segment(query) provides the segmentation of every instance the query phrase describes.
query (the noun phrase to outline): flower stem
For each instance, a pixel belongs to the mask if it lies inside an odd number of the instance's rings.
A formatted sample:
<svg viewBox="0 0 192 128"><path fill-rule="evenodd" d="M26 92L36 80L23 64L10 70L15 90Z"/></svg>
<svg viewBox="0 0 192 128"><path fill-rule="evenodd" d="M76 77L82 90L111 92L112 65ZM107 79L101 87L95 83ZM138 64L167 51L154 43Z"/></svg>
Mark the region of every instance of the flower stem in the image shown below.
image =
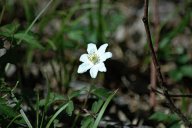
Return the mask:
<svg viewBox="0 0 192 128"><path fill-rule="evenodd" d="M82 108L85 109L86 105L87 105L88 99L91 93L91 91L93 87L94 86L96 81L94 80L96 79L92 79L91 83L87 92L87 95ZM72 128L75 128L78 118L79 120L80 113L78 110L77 116L75 118L74 122L72 126Z"/></svg>

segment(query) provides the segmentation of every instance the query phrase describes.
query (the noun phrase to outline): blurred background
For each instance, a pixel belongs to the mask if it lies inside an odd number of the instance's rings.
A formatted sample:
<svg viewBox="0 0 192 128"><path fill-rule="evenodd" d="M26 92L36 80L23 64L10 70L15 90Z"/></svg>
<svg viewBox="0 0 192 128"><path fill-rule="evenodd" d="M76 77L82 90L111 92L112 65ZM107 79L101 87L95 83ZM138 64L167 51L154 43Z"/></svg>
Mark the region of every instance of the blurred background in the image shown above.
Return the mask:
<svg viewBox="0 0 192 128"><path fill-rule="evenodd" d="M150 90L150 85L155 83L154 87L158 89L158 84L151 63L151 59L146 37L144 26L142 21L144 0L38 0L0 0L0 74L1 84L0 89L1 103L7 102L10 97L5 100L4 96L9 90L14 88L14 93L19 100L19 104L22 104L26 113L32 124L35 122L35 111L34 107L37 101L37 97L43 100L47 94L47 88L56 95L66 95L75 90L90 86L91 80L89 72L82 74L77 74L77 69L80 63L79 58L81 54L86 52L87 44L92 42L99 46L107 42L109 45L107 50L113 53L113 57L105 62L107 73L99 73L94 86L113 91L119 88L118 92L106 110L99 127L120 128L126 128L135 126L149 128L180 128L182 124L176 115L172 113L167 105L166 100L161 94L154 95ZM192 50L192 2L189 0L151 0L149 6L149 20L152 37L158 56L161 65L161 69L169 88L171 94L190 94L192 90ZM178 97L180 98L173 98L175 105L181 109L181 111L191 118L192 106L190 98ZM9 103L6 108L0 105L0 127L5 128L16 114L10 115L10 112L15 113L11 108ZM63 114L57 119L59 123L55 123L54 127L72 127L75 115L75 110L71 117ZM86 96L78 96L73 100L75 104L82 104L83 100ZM47 111L47 117L53 113L54 107L59 103L54 103ZM15 122L9 127L26 127L20 122ZM94 102L95 98L90 96L87 106L88 107ZM76 127L80 127L80 120L76 123ZM18 110L18 106L16 106L14 110ZM39 13L43 10L46 10L41 14Z"/></svg>

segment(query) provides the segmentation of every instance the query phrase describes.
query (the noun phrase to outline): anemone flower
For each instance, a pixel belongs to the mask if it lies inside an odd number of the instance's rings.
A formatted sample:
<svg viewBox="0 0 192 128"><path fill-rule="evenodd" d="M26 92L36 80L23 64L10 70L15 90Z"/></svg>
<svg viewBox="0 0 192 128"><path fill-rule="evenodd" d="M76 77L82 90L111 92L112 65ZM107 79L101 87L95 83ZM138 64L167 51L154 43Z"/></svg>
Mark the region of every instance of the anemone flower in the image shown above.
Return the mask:
<svg viewBox="0 0 192 128"><path fill-rule="evenodd" d="M91 43L89 45L88 43L87 52L89 54L85 54L87 53L81 55L79 60L82 62L83 62L79 67L77 72L79 73L83 73L90 69L90 74L92 78L96 78L96 77L98 73L98 71L102 72L106 72L106 70L107 70L105 66L104 61L108 60L107 59L112 57L112 53L110 52L105 52L108 45L109 44L105 44L101 45L99 49L97 51L97 48L95 44Z"/></svg>

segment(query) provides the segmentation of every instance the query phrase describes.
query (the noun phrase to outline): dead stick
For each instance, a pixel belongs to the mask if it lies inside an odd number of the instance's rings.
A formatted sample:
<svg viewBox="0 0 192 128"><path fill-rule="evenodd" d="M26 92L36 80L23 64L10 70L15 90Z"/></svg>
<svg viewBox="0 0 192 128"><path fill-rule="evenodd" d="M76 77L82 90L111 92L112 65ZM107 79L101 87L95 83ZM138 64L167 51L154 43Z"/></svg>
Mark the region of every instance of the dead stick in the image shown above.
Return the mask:
<svg viewBox="0 0 192 128"><path fill-rule="evenodd" d="M156 53L157 53L159 45L159 36L160 38L159 34L160 36L159 31L160 26L159 11L158 4L158 0L154 0L153 3L153 8L154 16L153 14L154 19L153 17L154 24L155 42L155 46L154 48ZM150 67L151 71L150 76L151 76L150 79L150 84L151 88L156 88L157 79L156 70L154 65L152 61L153 61L151 58L151 63ZM150 105L153 109L156 105L156 96L155 92L151 91L150 94Z"/></svg>
<svg viewBox="0 0 192 128"><path fill-rule="evenodd" d="M162 88L163 93L166 98L168 102L168 104L171 110L178 115L185 125L186 126L190 128L192 128L192 124L191 123L188 119L180 110L180 109L177 108L172 100L169 96L168 89L167 91L167 86L164 79L160 69L160 66L158 61L157 58L155 51L153 47L151 36L150 29L149 30L148 15L148 6L149 0L145 0L144 7L144 14L143 19L142 19L144 24L147 36L148 42L148 43L152 57L153 62L159 79L161 90Z"/></svg>

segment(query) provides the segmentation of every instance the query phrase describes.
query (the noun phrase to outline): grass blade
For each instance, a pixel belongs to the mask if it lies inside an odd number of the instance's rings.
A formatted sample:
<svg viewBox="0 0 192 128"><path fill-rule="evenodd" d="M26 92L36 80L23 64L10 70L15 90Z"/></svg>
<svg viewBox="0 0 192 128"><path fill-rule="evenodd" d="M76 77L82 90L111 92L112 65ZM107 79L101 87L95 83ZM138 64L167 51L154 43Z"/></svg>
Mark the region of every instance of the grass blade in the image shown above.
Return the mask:
<svg viewBox="0 0 192 128"><path fill-rule="evenodd" d="M51 4L53 0L50 0L46 5L36 17L30 25L25 32L26 35L28 32L29 32L36 22L41 16L50 5ZM18 44L20 44L22 40L23 39L19 40Z"/></svg>
<svg viewBox="0 0 192 128"><path fill-rule="evenodd" d="M69 102L65 104L55 113L46 126L46 128L49 128L51 124L58 115L68 106Z"/></svg>
<svg viewBox="0 0 192 128"><path fill-rule="evenodd" d="M118 89L113 92L115 93L113 93L108 97L100 111L94 123L93 128L97 128L98 125L107 107L109 103L117 92L118 90Z"/></svg>
<svg viewBox="0 0 192 128"><path fill-rule="evenodd" d="M25 113L24 113L23 109L20 109L20 112L27 125L29 128L33 128Z"/></svg>
<svg viewBox="0 0 192 128"><path fill-rule="evenodd" d="M20 114L16 116L15 116L7 126L6 128L8 128L12 125L11 124L18 118L23 116Z"/></svg>
<svg viewBox="0 0 192 128"><path fill-rule="evenodd" d="M22 108L22 106L19 107L21 107L20 112L21 115L29 128L33 128L29 120L24 112ZM11 92L11 96L12 96L14 101L17 103L18 101L13 93L14 92Z"/></svg>

